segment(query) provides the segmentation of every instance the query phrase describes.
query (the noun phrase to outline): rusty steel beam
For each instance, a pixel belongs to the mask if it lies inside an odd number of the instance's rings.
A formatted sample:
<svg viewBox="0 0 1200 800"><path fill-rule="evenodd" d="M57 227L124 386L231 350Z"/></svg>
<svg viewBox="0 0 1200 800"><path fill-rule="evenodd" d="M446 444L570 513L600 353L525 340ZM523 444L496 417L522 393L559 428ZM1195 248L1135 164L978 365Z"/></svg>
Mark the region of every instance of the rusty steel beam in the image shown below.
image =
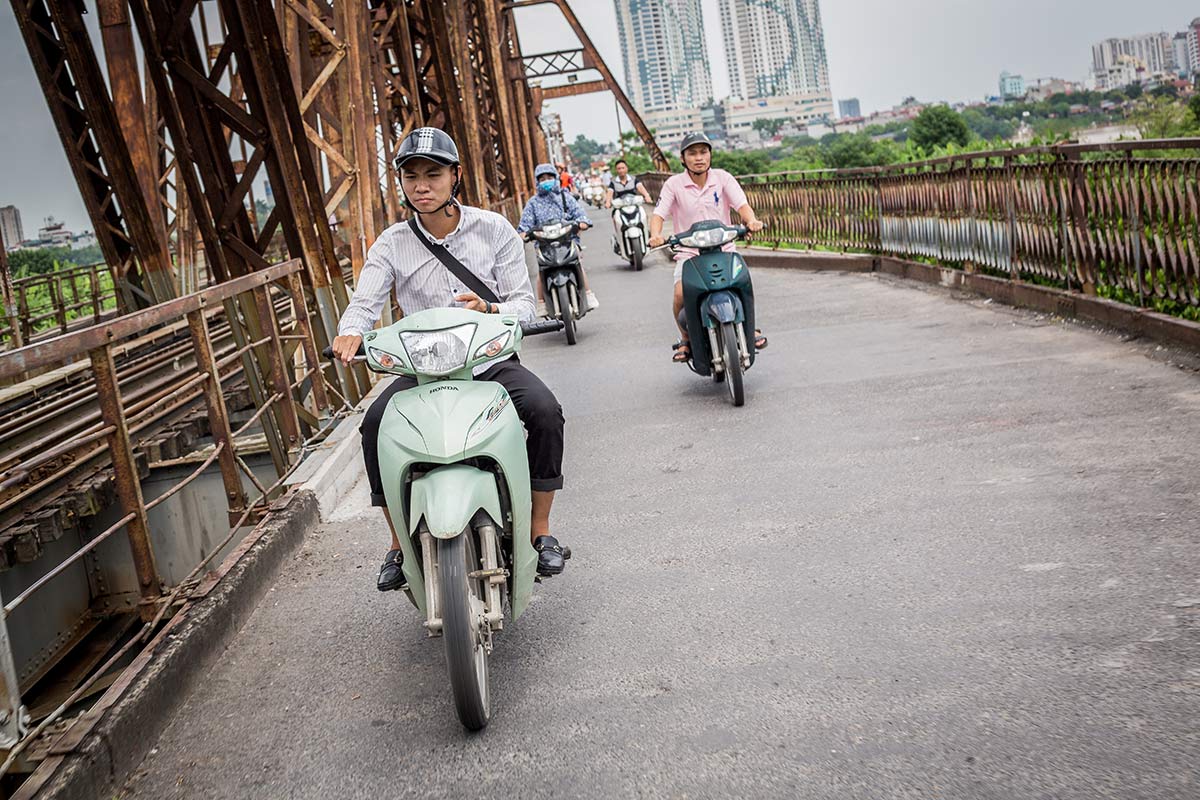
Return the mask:
<svg viewBox="0 0 1200 800"><path fill-rule="evenodd" d="M172 297L169 260L162 237L153 222L117 112L110 97L82 18L83 4L67 0L11 0L16 18L104 256L122 283L122 305L128 310Z"/></svg>
<svg viewBox="0 0 1200 800"><path fill-rule="evenodd" d="M378 159L373 132L375 108L364 6L352 0L336 0L331 4L286 0L277 6L288 45L289 73L300 104L304 132L320 174L329 175L329 186L323 186L323 215L336 217L345 236L355 280L361 271L367 250L378 234L383 218L382 197L378 187Z"/></svg>
<svg viewBox="0 0 1200 800"><path fill-rule="evenodd" d="M589 81L587 82L577 83L537 89L541 99L546 100L564 97L578 96L591 93L608 91L608 85L603 81Z"/></svg>
<svg viewBox="0 0 1200 800"><path fill-rule="evenodd" d="M0 298L3 304L3 310L10 333L9 349L16 349L23 346L24 339L17 297L14 291L6 249L2 230L0 230Z"/></svg>
<svg viewBox="0 0 1200 800"><path fill-rule="evenodd" d="M557 7L581 43L584 63L589 65L586 69L593 69L601 74L603 81L616 98L617 102L630 120L647 149L656 169L662 172L670 172L670 166L665 156L655 141L653 135L601 56L577 17L566 0L518 0L505 3L504 8L510 16L516 9L549 4ZM526 57L514 56L519 59L520 68L525 69ZM566 51L546 55L562 56ZM535 109L540 113L540 108ZM563 74L559 72L551 74Z"/></svg>
<svg viewBox="0 0 1200 800"><path fill-rule="evenodd" d="M144 601L150 601L161 595L160 581L150 543L147 513L141 490L140 482L110 347L107 343L89 352L103 423L113 431L108 435L108 447L113 467L117 494L123 514L133 516L126 525L126 533L138 578L140 593ZM147 619L153 616L156 609L151 606L143 606L142 613Z"/></svg>

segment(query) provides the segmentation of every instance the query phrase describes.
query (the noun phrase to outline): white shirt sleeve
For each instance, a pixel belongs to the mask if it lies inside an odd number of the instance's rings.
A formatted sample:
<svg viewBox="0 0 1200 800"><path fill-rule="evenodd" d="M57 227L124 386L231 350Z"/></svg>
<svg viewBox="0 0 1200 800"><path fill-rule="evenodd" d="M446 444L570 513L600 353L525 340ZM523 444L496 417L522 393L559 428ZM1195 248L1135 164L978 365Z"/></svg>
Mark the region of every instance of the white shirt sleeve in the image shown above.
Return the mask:
<svg viewBox="0 0 1200 800"><path fill-rule="evenodd" d="M362 335L371 330L379 319L383 308L395 284L395 271L391 263L392 249L389 237L380 236L370 248L351 300L341 317L338 327L338 335Z"/></svg>
<svg viewBox="0 0 1200 800"><path fill-rule="evenodd" d="M495 245L495 270L494 274L498 289L497 294L502 301L497 305L501 314L516 314L522 322L534 322L536 309L533 290L529 277L525 259L525 251L521 240L515 231L506 223L496 226Z"/></svg>

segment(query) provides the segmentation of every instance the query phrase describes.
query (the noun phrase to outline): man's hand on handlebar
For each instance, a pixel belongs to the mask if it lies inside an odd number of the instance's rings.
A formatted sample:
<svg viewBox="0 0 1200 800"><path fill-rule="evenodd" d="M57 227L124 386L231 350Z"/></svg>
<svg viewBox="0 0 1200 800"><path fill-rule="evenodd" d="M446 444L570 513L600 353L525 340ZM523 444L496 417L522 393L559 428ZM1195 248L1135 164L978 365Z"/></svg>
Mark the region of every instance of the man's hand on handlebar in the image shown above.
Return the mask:
<svg viewBox="0 0 1200 800"><path fill-rule="evenodd" d="M586 230L590 228L590 224L586 222L579 222L578 224L579 230Z"/></svg>
<svg viewBox="0 0 1200 800"><path fill-rule="evenodd" d="M652 236L649 240L649 246L652 248L660 247L666 244L666 240L663 236L659 235L657 236Z"/></svg>
<svg viewBox="0 0 1200 800"><path fill-rule="evenodd" d="M337 336L332 343L332 349L336 358L344 363L348 365L356 357L363 342L362 336L358 335L345 335L343 336Z"/></svg>

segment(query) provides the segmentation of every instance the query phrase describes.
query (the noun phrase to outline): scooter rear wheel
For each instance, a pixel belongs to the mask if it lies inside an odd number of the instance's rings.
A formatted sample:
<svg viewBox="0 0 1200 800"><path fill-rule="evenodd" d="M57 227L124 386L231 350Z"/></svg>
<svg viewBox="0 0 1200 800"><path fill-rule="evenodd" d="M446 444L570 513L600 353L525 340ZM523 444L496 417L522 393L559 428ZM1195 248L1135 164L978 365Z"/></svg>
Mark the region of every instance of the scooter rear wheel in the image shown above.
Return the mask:
<svg viewBox="0 0 1200 800"><path fill-rule="evenodd" d="M480 580L467 577L470 573L481 568L474 544L475 531L469 528L453 539L438 540L438 566L443 636L450 682L458 716L463 726L472 732L485 728L490 718L490 699L488 654L483 642L482 617L485 601Z"/></svg>
<svg viewBox="0 0 1200 800"><path fill-rule="evenodd" d="M563 284L556 287L556 293L557 301L561 318L564 324L564 330L568 345L574 345L576 342L576 322L570 301L570 294L568 290L568 284Z"/></svg>

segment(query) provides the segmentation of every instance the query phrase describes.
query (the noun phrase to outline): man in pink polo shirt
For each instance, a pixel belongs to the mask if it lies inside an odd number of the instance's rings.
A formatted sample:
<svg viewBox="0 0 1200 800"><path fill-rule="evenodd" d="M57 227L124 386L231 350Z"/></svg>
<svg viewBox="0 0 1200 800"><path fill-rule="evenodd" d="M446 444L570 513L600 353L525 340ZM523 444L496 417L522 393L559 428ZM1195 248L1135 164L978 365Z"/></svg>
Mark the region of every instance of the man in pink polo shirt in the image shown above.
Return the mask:
<svg viewBox="0 0 1200 800"><path fill-rule="evenodd" d="M665 220L670 215L675 233L685 231L699 221L714 220L731 225L731 210L736 210L743 224L752 232L762 231L764 225L757 218L737 180L727 171L711 168L712 143L704 133L691 133L684 137L680 147L685 172L671 177L664 184L650 221L650 247L658 247L665 243L662 231ZM695 249L681 248L675 256L673 313L677 326L683 306L682 274L683 262L697 254ZM684 362L690 358L686 328L681 327L681 344L676 349L673 361ZM755 347L760 350L766 346L766 337L755 331ZM729 242L724 249L733 250L735 245Z"/></svg>

